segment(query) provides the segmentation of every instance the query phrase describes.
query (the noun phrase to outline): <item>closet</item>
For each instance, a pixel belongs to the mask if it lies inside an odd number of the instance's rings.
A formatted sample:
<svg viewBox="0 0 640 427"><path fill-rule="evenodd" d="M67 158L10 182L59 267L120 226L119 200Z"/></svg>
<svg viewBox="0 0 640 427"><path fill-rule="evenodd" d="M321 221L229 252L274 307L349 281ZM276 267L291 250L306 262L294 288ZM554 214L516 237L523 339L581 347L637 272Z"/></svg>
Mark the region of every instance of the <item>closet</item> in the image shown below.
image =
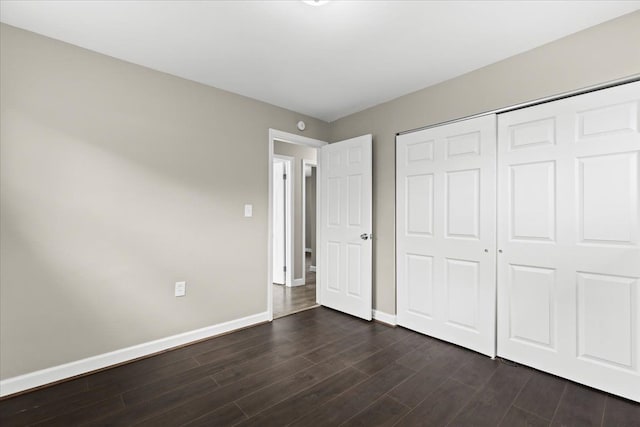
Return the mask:
<svg viewBox="0 0 640 427"><path fill-rule="evenodd" d="M640 82L634 82L498 114L490 114L399 135L396 141L397 324L474 350L489 356L498 356L640 402L640 196Z"/></svg>

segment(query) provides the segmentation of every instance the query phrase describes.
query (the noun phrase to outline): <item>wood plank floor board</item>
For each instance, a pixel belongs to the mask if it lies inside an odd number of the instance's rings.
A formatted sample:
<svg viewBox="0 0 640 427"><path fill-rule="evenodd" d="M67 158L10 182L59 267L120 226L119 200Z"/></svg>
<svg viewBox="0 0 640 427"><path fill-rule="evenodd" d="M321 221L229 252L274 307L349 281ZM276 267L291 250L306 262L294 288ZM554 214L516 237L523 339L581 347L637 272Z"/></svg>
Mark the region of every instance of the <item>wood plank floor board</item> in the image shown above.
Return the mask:
<svg viewBox="0 0 640 427"><path fill-rule="evenodd" d="M408 336L401 330L385 326L381 326L377 324L372 324L372 329L366 333L362 334L360 339L354 339L353 344L342 351L336 351L336 353L329 357L324 361L331 361L342 364L352 365L365 359L380 351L386 347L400 341ZM319 351L322 347L311 352Z"/></svg>
<svg viewBox="0 0 640 427"><path fill-rule="evenodd" d="M271 367L296 357L298 353L303 353L305 350L296 351L295 350L290 351L278 352L282 349L275 349L274 351L255 358L236 366L232 366L216 373L211 376L218 384L222 386L236 382L242 379L259 373Z"/></svg>
<svg viewBox="0 0 640 427"><path fill-rule="evenodd" d="M232 426L237 424L246 419L246 416L237 405L232 403L222 407L186 424L185 427L200 427L223 426Z"/></svg>
<svg viewBox="0 0 640 427"><path fill-rule="evenodd" d="M349 348L362 343L365 339L360 333L356 332L347 335L339 339L326 344L310 351L304 353L305 358L315 363L319 363L336 354L337 353L344 351L344 349Z"/></svg>
<svg viewBox="0 0 640 427"><path fill-rule="evenodd" d="M603 420L606 395L590 388L568 381L558 407L552 420L552 426L573 427L585 427L600 426Z"/></svg>
<svg viewBox="0 0 640 427"><path fill-rule="evenodd" d="M441 384L450 376L453 371L468 360L460 357L471 357L465 352L460 352L451 347L445 351L436 352L431 363L420 370L415 374L389 392L389 395L410 408L414 408L435 390Z"/></svg>
<svg viewBox="0 0 640 427"><path fill-rule="evenodd" d="M424 337L416 332L400 327L396 327L392 328L387 326L377 324L379 328L381 328L380 332L372 334L370 336L371 343L381 348L389 346L397 343L402 340L409 337L413 337L417 336Z"/></svg>
<svg viewBox="0 0 640 427"><path fill-rule="evenodd" d="M565 388L567 381L563 379L537 371L533 370L531 377L517 398L513 405L526 411L537 415L544 419L551 420L555 412Z"/></svg>
<svg viewBox="0 0 640 427"><path fill-rule="evenodd" d="M476 390L469 386L449 378L442 383L430 396L424 400L404 416L396 425L401 426L446 426L453 418L465 405Z"/></svg>
<svg viewBox="0 0 640 427"><path fill-rule="evenodd" d="M6 419L16 414L36 409L41 407L88 390L87 378L84 377L60 383L54 386L56 390L55 394L51 392L52 387L45 387L4 400L0 401L0 425L3 425Z"/></svg>
<svg viewBox="0 0 640 427"><path fill-rule="evenodd" d="M321 381L316 384L301 391L275 405L268 408L261 413L239 424L244 427L250 426L265 427L273 426L275 427L287 425L319 406L334 398L355 385L369 377L354 368L349 367ZM243 411L249 415L243 408L239 405Z"/></svg>
<svg viewBox="0 0 640 427"><path fill-rule="evenodd" d="M219 361L220 360L227 360L237 354L253 348L267 348L271 345L279 345L289 341L289 339L284 337L274 337L272 334L253 337L248 339L222 348L210 350L193 358L200 364L207 364Z"/></svg>
<svg viewBox="0 0 640 427"><path fill-rule="evenodd" d="M175 375L153 381L140 386L136 386L122 393L122 397L125 404L129 406L153 399L155 397L177 388L208 377L212 371L208 365L199 365L191 369L179 373ZM217 387L217 383L212 381L211 387Z"/></svg>
<svg viewBox="0 0 640 427"><path fill-rule="evenodd" d="M113 412L121 409L125 406L119 396L118 396L95 402L85 407L67 412L61 415L57 416L32 424L33 426L64 427L75 426L85 424L99 417L103 414Z"/></svg>
<svg viewBox="0 0 640 427"><path fill-rule="evenodd" d="M89 390L60 398L45 404L34 407L31 410L20 412L8 417L2 417L2 421L0 425L29 425L40 421L46 419L57 417L73 411L77 409L92 405L95 402L118 396L120 392L120 387L113 385L108 385L103 387Z"/></svg>
<svg viewBox="0 0 640 427"><path fill-rule="evenodd" d="M510 408L512 403L526 383L531 375L531 370L528 368L508 365L501 363L484 387L477 391L460 413L453 419L449 425L454 426L467 426L471 425L480 426L495 426L499 424Z"/></svg>
<svg viewBox="0 0 640 427"><path fill-rule="evenodd" d="M512 406L503 420L500 425L502 427L547 427L550 425L550 421L514 406Z"/></svg>
<svg viewBox="0 0 640 427"><path fill-rule="evenodd" d="M213 350L220 349L230 346L255 337L278 333L270 322L262 324L218 336L213 339L207 339L172 350L181 354L184 358L189 357L195 357Z"/></svg>
<svg viewBox="0 0 640 427"><path fill-rule="evenodd" d="M377 400L363 411L357 414L342 425L350 427L375 427L392 426L408 412L409 408L386 395Z"/></svg>
<svg viewBox="0 0 640 427"><path fill-rule="evenodd" d="M88 424L92 426L130 426L138 423L157 414L208 392L217 387L211 378L205 377L199 380L177 388L148 400L134 405L126 406L120 410L111 412Z"/></svg>
<svg viewBox="0 0 640 427"><path fill-rule="evenodd" d="M462 366L452 374L451 378L469 386L477 389L485 385L498 367L500 363L499 361L488 358L476 357L472 357L470 361Z"/></svg>
<svg viewBox="0 0 640 427"><path fill-rule="evenodd" d="M418 371L432 363L434 358L439 351L443 351L449 347L449 345L434 339L430 339L415 349L395 361L400 365L405 366L413 370Z"/></svg>
<svg viewBox="0 0 640 427"><path fill-rule="evenodd" d="M321 331L310 329L308 334L303 334L291 337L291 340L302 347L306 347L306 352L312 351L341 338L347 334L343 331L334 330L330 331Z"/></svg>
<svg viewBox="0 0 640 427"><path fill-rule="evenodd" d="M383 350L378 346L368 341L364 341L343 351L338 353L327 359L328 362L350 366L355 364Z"/></svg>
<svg viewBox="0 0 640 427"><path fill-rule="evenodd" d="M298 357L269 369L261 373L231 384L218 388L207 394L184 403L147 420L139 425L153 426L164 423L171 425L181 425L201 417L241 398L255 392L284 378L311 367L312 363L303 358Z"/></svg>
<svg viewBox="0 0 640 427"><path fill-rule="evenodd" d="M270 341L266 343L248 348L246 350L237 352L213 359L202 365L207 367L210 376L211 375L256 359L263 355L273 351L280 346L289 344L289 341L281 338L276 341Z"/></svg>
<svg viewBox="0 0 640 427"><path fill-rule="evenodd" d="M251 417L269 407L287 399L287 398L313 386L347 368L347 364L337 364L332 362L315 365L305 370L285 378L238 400L236 402L240 408L246 414Z"/></svg>
<svg viewBox="0 0 640 427"><path fill-rule="evenodd" d="M100 371L87 377L88 388L94 388L101 387L134 377L141 377L151 375L151 373L169 366L180 366L183 361L193 359L182 352L178 350L176 351L170 351L147 358L105 370Z"/></svg>
<svg viewBox="0 0 640 427"><path fill-rule="evenodd" d="M273 425L319 426L348 425L512 426L527 425L639 427L640 405L528 368L499 363L475 352L400 328L362 320L325 308L315 308L264 324L199 342L127 364L24 394L0 399L0 426L57 425L73 426L90 425L190 426Z"/></svg>
<svg viewBox="0 0 640 427"><path fill-rule="evenodd" d="M640 427L640 404L635 402L609 395L606 399L602 427Z"/></svg>
<svg viewBox="0 0 640 427"><path fill-rule="evenodd" d="M364 359L354 365L355 368L370 375L376 373L420 346L422 338L416 334L399 341Z"/></svg>
<svg viewBox="0 0 640 427"><path fill-rule="evenodd" d="M145 374L138 374L127 376L118 375L111 381L101 381L104 385L101 387L109 387L107 386L117 387L121 393L139 386L160 380L160 379L167 378L174 376L200 366L193 358L178 361L171 364L155 368L155 369L146 371ZM97 387L94 387L89 390L95 389Z"/></svg>
<svg viewBox="0 0 640 427"><path fill-rule="evenodd" d="M376 375L367 379L355 386L323 405L300 418L291 425L299 427L312 426L334 426L339 425L364 409L415 372L403 366L393 363L382 370Z"/></svg>

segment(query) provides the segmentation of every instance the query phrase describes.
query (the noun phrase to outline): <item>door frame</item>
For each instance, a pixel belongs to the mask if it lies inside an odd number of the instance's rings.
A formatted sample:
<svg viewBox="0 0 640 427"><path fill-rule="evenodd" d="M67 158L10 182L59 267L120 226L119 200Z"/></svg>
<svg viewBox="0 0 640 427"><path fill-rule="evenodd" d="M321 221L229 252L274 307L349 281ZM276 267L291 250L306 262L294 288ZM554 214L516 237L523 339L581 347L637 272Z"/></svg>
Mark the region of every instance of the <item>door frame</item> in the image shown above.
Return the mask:
<svg viewBox="0 0 640 427"><path fill-rule="evenodd" d="M268 255L267 270L267 312L269 321L273 321L273 291L272 287L273 261L273 210L273 170L274 144L275 140L295 144L309 146L318 149L328 144L328 142L282 131L270 128L268 132L268 208L267 251ZM319 261L317 258L316 283L318 280L320 270ZM316 301L320 303L319 287L316 285ZM316 232L316 240L320 237L320 228L317 221ZM316 166L316 173L319 174L321 165L319 160ZM320 202L316 207L316 212L320 212ZM320 183L318 180L318 185L316 191L320 191Z"/></svg>
<svg viewBox="0 0 640 427"><path fill-rule="evenodd" d="M284 230L285 235L284 239L285 251L285 260L284 260L286 268L285 275L285 286L289 287L293 287L293 272L294 268L293 263L293 247L294 243L293 236L292 212L293 208L293 193L291 176L292 166L295 160L294 157L283 155L274 155L272 161L279 160L283 163L285 173L287 177L284 194L285 202L284 219L286 224ZM273 270L271 280L273 284ZM270 196L273 200L273 191ZM273 207L273 202L271 206Z"/></svg>

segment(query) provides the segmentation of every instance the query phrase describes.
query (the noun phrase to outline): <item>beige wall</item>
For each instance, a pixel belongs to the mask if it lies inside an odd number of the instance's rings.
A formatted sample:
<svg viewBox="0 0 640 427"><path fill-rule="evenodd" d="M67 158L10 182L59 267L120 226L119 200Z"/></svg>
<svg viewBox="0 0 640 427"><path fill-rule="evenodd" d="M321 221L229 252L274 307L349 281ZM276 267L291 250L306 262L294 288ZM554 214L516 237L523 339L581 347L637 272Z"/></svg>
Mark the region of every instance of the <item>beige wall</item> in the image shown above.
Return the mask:
<svg viewBox="0 0 640 427"><path fill-rule="evenodd" d="M267 285L268 128L295 133L298 119L308 123L304 136L328 140L328 123L243 97L124 62L4 25L0 29L0 104L2 124L0 131L0 378L6 378L266 311ZM187 297L173 297L174 282L187 280ZM243 204L254 204L254 218L243 218Z"/></svg>
<svg viewBox="0 0 640 427"><path fill-rule="evenodd" d="M294 158L292 166L291 176L293 187L293 196L294 202L292 212L293 221L294 251L293 256L294 270L293 279L299 279L304 277L304 267L303 248L302 244L303 238L302 203L303 205L302 192L302 187L304 183L302 179L302 163L303 159L315 162L317 157L317 149L311 147L278 141L274 141L274 154L286 155Z"/></svg>
<svg viewBox="0 0 640 427"><path fill-rule="evenodd" d="M451 80L419 91L352 115L332 123L332 142L368 133L373 133L374 184L374 308L387 313L395 313L395 237L394 233L395 173L395 133L503 107L640 73L640 11L627 15Z"/></svg>

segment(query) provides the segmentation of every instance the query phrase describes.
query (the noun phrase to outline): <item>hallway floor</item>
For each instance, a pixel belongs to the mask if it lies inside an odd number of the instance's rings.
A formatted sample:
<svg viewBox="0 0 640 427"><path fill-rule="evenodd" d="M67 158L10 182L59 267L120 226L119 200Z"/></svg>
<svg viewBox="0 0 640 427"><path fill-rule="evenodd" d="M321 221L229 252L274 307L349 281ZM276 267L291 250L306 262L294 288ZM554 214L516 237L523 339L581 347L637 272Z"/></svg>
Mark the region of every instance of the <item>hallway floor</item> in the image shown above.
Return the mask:
<svg viewBox="0 0 640 427"><path fill-rule="evenodd" d="M316 306L316 273L309 271L311 256L307 254L305 262L305 286L289 287L282 285L273 284L273 315L274 319L294 313L309 308Z"/></svg>

